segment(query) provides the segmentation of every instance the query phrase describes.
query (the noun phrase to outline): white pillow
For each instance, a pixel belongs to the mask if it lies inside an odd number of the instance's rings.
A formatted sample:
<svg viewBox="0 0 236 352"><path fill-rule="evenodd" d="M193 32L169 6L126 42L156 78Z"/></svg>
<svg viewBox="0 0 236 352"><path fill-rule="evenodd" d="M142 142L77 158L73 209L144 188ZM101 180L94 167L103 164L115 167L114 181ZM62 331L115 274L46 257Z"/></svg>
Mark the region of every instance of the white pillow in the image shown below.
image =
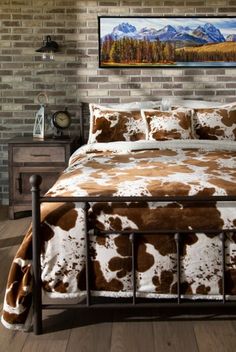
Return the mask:
<svg viewBox="0 0 236 352"><path fill-rule="evenodd" d="M116 109L120 111L128 111L126 110L133 111L144 109L160 108L160 101L142 101L140 102L121 103L114 104L110 103L106 104L99 104L102 106L107 107L112 109Z"/></svg>
<svg viewBox="0 0 236 352"><path fill-rule="evenodd" d="M170 102L171 106L181 107L194 108L211 108L223 106L222 102L209 101L199 100L186 99L170 98Z"/></svg>

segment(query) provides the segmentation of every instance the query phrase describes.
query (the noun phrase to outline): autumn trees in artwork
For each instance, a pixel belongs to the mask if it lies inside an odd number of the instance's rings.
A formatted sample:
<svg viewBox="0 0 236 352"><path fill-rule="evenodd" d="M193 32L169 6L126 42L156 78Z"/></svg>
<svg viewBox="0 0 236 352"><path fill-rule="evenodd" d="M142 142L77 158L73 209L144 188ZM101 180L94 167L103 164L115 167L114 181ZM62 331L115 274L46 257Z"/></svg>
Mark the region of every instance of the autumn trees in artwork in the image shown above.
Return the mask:
<svg viewBox="0 0 236 352"><path fill-rule="evenodd" d="M110 36L106 36L106 38L103 42L101 46L101 60L103 63L128 64L136 64L148 63L152 64L157 63L173 63L175 60L175 44L168 42L162 42L158 40L152 41L145 40L141 40L130 38L125 37L118 40L113 40Z"/></svg>
<svg viewBox="0 0 236 352"><path fill-rule="evenodd" d="M169 65L173 65L177 62L201 62L220 61L229 62L236 61L236 42L229 42L190 46L179 45L179 43L168 41L161 41L158 39L152 41L144 39L138 39L127 37L115 40L109 35L107 35L101 44L100 58L102 63L106 65L143 65L157 65L162 64Z"/></svg>
<svg viewBox="0 0 236 352"><path fill-rule="evenodd" d="M236 62L236 43L228 42L222 44L216 44L208 45L206 51L206 46L196 47L176 49L175 56L176 61L187 62L212 62L216 61L221 62ZM223 45L227 50L223 51Z"/></svg>

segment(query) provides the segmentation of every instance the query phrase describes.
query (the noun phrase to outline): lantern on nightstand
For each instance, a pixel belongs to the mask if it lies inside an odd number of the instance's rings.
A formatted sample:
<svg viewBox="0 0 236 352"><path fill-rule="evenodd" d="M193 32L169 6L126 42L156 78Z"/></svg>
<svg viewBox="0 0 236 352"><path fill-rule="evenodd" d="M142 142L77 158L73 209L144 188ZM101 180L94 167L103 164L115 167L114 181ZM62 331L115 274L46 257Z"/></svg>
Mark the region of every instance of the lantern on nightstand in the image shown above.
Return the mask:
<svg viewBox="0 0 236 352"><path fill-rule="evenodd" d="M37 98L40 105L41 105L39 110L37 112L35 118L35 122L33 132L33 137L36 138L40 139L44 139L45 135L45 127L46 113L46 109L45 104L46 102L47 104L48 100L46 93L40 93Z"/></svg>

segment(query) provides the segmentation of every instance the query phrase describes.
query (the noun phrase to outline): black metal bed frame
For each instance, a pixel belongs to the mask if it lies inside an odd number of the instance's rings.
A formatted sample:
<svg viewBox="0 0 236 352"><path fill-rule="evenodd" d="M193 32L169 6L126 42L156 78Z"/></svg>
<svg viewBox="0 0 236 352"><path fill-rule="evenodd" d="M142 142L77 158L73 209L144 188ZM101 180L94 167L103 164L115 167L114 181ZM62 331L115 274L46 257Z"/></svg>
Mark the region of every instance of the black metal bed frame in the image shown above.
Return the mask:
<svg viewBox="0 0 236 352"><path fill-rule="evenodd" d="M80 202L84 203L85 215L86 219L85 224L88 224L88 212L90 202L154 202L178 202L182 201L187 202L196 202L200 204L203 202L213 202L220 201L227 202L231 201L236 202L236 196L222 196L198 197L194 196L164 197L151 197L147 196L137 197L48 197L40 197L40 186L42 179L39 175L34 175L30 177L32 196L32 233L33 255L33 290L34 334L42 334L42 309L54 309L87 308L91 309L100 308L144 308L149 307L157 309L164 309L167 313L172 309L181 308L181 314L185 313L189 314L192 308L197 308L199 313L202 308L205 314L205 309L210 308L214 310L214 314L231 314L235 314L236 301L226 299L226 273L225 250L225 235L227 232L236 233L236 229L228 230L211 229L206 231L205 229L179 230L169 229L165 231L159 230L153 231L99 231L99 233L106 234L127 234L131 235L132 247L131 255L132 257L132 297L127 299L128 302L122 303L96 303L94 298L91 297L91 282L90 284L91 262L89 250L90 233L87 226L85 227L86 237L86 302L78 304L42 304L41 266L40 263L40 233L41 229L40 216L40 207L41 203L72 202ZM183 299L181 291L181 278L180 257L181 235L185 233L196 233L199 232L218 234L221 240L222 252L221 262L222 274L222 296L220 300L199 301ZM144 299L140 300L137 296L136 287L136 274L135 241L136 235L145 233L160 234L174 234L177 251L177 297L170 300L154 299L154 303L152 299Z"/></svg>

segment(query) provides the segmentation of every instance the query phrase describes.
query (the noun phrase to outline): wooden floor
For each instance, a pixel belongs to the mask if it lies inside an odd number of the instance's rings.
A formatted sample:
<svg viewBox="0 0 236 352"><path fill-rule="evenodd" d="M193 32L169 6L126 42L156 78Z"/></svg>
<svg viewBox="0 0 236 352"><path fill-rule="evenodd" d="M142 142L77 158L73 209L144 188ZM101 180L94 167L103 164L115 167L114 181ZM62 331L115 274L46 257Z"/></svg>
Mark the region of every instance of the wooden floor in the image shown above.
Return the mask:
<svg viewBox="0 0 236 352"><path fill-rule="evenodd" d="M6 329L0 323L0 351L8 352L55 352L144 352L186 352L236 352L236 321L228 319L215 320L189 319L161 321L151 315L135 314L135 316L126 315L120 311L107 313L101 311L97 317L90 314L78 311L55 311L51 312L45 311L44 316L44 334L36 337L32 332L28 333L11 331ZM12 258L22 239L24 233L30 222L30 218L26 218L12 221L7 219L7 207L0 207L0 266L1 270L0 287L0 311L2 306L7 275Z"/></svg>

